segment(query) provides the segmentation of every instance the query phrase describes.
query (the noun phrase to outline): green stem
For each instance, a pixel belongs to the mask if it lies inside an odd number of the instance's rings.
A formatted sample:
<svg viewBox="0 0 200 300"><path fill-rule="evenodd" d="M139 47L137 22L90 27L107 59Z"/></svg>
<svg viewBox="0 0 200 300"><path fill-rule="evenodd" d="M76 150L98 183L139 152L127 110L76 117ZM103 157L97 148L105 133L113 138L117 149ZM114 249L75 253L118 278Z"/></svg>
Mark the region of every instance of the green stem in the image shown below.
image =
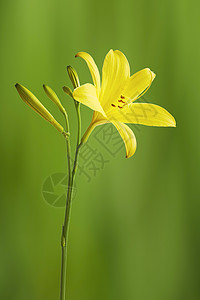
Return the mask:
<svg viewBox="0 0 200 300"><path fill-rule="evenodd" d="M68 239L68 235L70 220L71 208L73 189L74 181L77 168L79 150L80 150L82 143L80 143L81 127L80 105L75 104L76 108L78 123L77 145L76 150L75 156L72 173L73 174L69 173L68 186L67 198L65 216L63 228L62 233L61 243L62 251L61 272L61 279L60 296L60 300L66 300L66 286L67 264L67 257ZM70 158L68 161L69 170L71 170L70 165L69 167L70 162Z"/></svg>
<svg viewBox="0 0 200 300"><path fill-rule="evenodd" d="M60 296L60 300L65 300L66 278L66 270L67 256L67 252L66 241L67 237L64 229L64 225L63 225L61 241L62 252L61 265L61 277ZM68 170L68 186L67 199L67 203L70 196L69 189L69 188L71 185L71 164L70 160L71 154L71 150L69 137L66 137L67 154ZM66 112L62 113L64 114L66 125L66 131L69 132L69 124L68 117Z"/></svg>

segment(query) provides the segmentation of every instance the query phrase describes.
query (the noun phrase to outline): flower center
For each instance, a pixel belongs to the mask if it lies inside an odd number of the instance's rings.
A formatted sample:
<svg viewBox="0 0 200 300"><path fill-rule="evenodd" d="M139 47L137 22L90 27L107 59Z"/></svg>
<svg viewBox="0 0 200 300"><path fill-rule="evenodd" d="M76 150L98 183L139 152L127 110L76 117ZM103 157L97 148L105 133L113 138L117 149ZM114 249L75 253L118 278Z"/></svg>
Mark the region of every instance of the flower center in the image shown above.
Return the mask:
<svg viewBox="0 0 200 300"><path fill-rule="evenodd" d="M114 105L114 103L111 104L112 107L117 107L121 109L122 107L123 109L123 106L128 102L124 101L126 98L126 96L125 98L122 94L119 101L118 99L117 101Z"/></svg>

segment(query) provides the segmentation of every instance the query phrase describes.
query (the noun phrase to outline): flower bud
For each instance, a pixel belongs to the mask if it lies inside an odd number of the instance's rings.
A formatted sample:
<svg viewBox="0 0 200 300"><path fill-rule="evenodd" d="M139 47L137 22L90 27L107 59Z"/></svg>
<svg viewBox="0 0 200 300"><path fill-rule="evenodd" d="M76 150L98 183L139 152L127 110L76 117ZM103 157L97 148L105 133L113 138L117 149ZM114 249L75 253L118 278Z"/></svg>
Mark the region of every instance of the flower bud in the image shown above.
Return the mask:
<svg viewBox="0 0 200 300"><path fill-rule="evenodd" d="M74 89L80 86L79 78L77 73L73 67L69 66L67 66L67 69L69 77L73 85Z"/></svg>
<svg viewBox="0 0 200 300"><path fill-rule="evenodd" d="M53 101L57 106L62 113L65 113L65 110L60 101L58 97L54 91L48 86L44 84L43 87L45 92L49 99Z"/></svg>
<svg viewBox="0 0 200 300"><path fill-rule="evenodd" d="M73 98L73 96L72 92L70 88L66 86L63 86L63 91L67 94Z"/></svg>
<svg viewBox="0 0 200 300"><path fill-rule="evenodd" d="M15 86L20 96L24 102L28 105L34 110L47 121L51 123L59 132L64 133L64 129L54 118L49 112L41 103L28 89L21 85L17 83Z"/></svg>

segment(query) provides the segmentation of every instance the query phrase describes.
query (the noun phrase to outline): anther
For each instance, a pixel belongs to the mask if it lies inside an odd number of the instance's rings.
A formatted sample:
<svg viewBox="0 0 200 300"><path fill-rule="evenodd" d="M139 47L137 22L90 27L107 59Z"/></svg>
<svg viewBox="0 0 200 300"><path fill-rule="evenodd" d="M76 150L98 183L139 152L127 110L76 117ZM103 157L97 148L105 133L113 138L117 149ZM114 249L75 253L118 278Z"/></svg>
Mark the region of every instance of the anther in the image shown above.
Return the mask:
<svg viewBox="0 0 200 300"><path fill-rule="evenodd" d="M117 107L121 109L123 107L119 106Z"/></svg>
<svg viewBox="0 0 200 300"><path fill-rule="evenodd" d="M125 103L123 100L118 100L118 102Z"/></svg>
<svg viewBox="0 0 200 300"><path fill-rule="evenodd" d="M116 105L112 104L111 105L111 106L116 107Z"/></svg>
<svg viewBox="0 0 200 300"><path fill-rule="evenodd" d="M121 95L121 99L125 99L125 97Z"/></svg>

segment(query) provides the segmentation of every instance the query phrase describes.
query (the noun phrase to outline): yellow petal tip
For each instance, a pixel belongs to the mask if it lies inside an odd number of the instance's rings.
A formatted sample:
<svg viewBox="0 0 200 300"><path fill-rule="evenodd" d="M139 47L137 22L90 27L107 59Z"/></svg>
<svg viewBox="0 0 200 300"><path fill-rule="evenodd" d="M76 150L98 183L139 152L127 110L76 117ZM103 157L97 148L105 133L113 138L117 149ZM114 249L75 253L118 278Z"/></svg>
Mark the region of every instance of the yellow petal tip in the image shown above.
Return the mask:
<svg viewBox="0 0 200 300"><path fill-rule="evenodd" d="M126 159L131 157L135 154L136 150L135 148L135 151L130 153L126 154L126 158L125 156Z"/></svg>
<svg viewBox="0 0 200 300"><path fill-rule="evenodd" d="M152 76L152 80L154 80L156 76L156 75L152 70L151 72Z"/></svg>
<svg viewBox="0 0 200 300"><path fill-rule="evenodd" d="M146 68L146 70L147 70L151 73L152 79L152 81L155 79L156 75L150 68Z"/></svg>
<svg viewBox="0 0 200 300"><path fill-rule="evenodd" d="M167 125L165 126L172 127L176 127L176 121L174 117L168 112L168 116Z"/></svg>
<svg viewBox="0 0 200 300"><path fill-rule="evenodd" d="M75 58L77 57L81 57L80 56L82 52L78 52L75 56Z"/></svg>
<svg viewBox="0 0 200 300"><path fill-rule="evenodd" d="M176 127L176 121L174 117L172 117L172 126L171 124L172 127Z"/></svg>

